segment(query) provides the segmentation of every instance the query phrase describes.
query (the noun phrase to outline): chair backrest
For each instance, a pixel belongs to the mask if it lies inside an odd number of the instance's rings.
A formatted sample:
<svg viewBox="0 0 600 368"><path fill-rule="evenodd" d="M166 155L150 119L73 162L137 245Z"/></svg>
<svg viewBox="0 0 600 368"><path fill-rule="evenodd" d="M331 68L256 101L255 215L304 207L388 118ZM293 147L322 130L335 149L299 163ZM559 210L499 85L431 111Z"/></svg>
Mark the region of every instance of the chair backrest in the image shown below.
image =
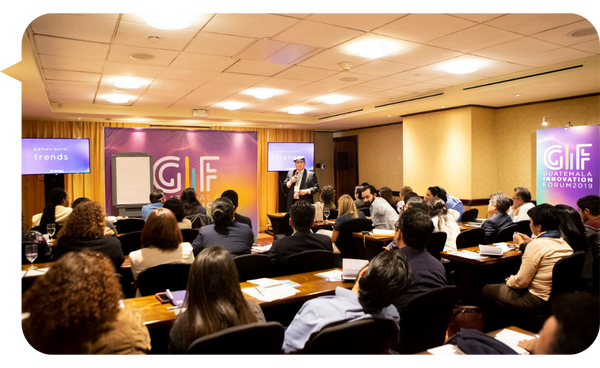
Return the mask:
<svg viewBox="0 0 600 368"><path fill-rule="evenodd" d="M246 254L238 256L233 259L237 269L240 283L241 282L270 276L271 268L271 258L264 254Z"/></svg>
<svg viewBox="0 0 600 368"><path fill-rule="evenodd" d="M458 298L458 288L452 284L447 286L438 287L416 295L406 302L404 308L401 312L400 329L400 342L398 346L393 349L402 354L411 354L425 351L430 348L442 345L444 343L446 333L455 304Z"/></svg>
<svg viewBox="0 0 600 368"><path fill-rule="evenodd" d="M183 238L183 242L187 242L191 244L196 238L198 236L199 232L199 230L197 229L181 229L182 236Z"/></svg>
<svg viewBox="0 0 600 368"><path fill-rule="evenodd" d="M209 216L201 213L196 213L198 214L188 215L184 217L192 222L192 228L194 229L198 229L204 226L209 225L214 223L213 219Z"/></svg>
<svg viewBox="0 0 600 368"><path fill-rule="evenodd" d="M526 235L530 237L532 236L532 231L530 227L530 220L523 220L515 223L518 227L518 232Z"/></svg>
<svg viewBox="0 0 600 368"><path fill-rule="evenodd" d="M370 215L370 208L363 208L358 211L361 211L365 216L369 217Z"/></svg>
<svg viewBox="0 0 600 368"><path fill-rule="evenodd" d="M191 264L174 263L155 266L141 271L137 279L137 286L142 296L153 295L160 292L163 292L168 289L172 291L186 290L187 282Z"/></svg>
<svg viewBox="0 0 600 368"><path fill-rule="evenodd" d="M141 237L142 231L133 231L128 233L119 235L118 238L121 243L122 250L124 255L127 255L133 251L141 249Z"/></svg>
<svg viewBox="0 0 600 368"><path fill-rule="evenodd" d="M519 227L516 223L512 223L514 224L508 225L500 229L499 230L496 236L496 242L502 242L511 241L513 240L513 236L516 231L518 231Z"/></svg>
<svg viewBox="0 0 600 368"><path fill-rule="evenodd" d="M339 210L337 209L330 209L330 216L329 214L328 220L332 220L337 219L337 218L339 214Z"/></svg>
<svg viewBox="0 0 600 368"><path fill-rule="evenodd" d="M119 235L120 234L124 234L136 231L141 231L145 225L145 221L141 219L131 218L122 219L115 222L114 225Z"/></svg>
<svg viewBox="0 0 600 368"><path fill-rule="evenodd" d="M288 275L321 270L332 268L334 267L334 259L333 252L324 250L308 250L290 256L284 259L277 268L276 275Z"/></svg>
<svg viewBox="0 0 600 368"><path fill-rule="evenodd" d="M576 291L579 284L579 280L585 259L585 252L580 251L571 255L564 257L554 264L552 275L552 290L551 295L554 296L561 293Z"/></svg>
<svg viewBox="0 0 600 368"><path fill-rule="evenodd" d="M461 217L460 221L462 222L466 222L473 221L477 218L479 211L477 208L471 208L471 209L464 211Z"/></svg>
<svg viewBox="0 0 600 368"><path fill-rule="evenodd" d="M364 249L360 252L359 252L355 241L352 234L353 232L370 231L374 228L371 220L358 218L347 221L341 225L336 245L342 254L342 258L366 259Z"/></svg>
<svg viewBox="0 0 600 368"><path fill-rule="evenodd" d="M336 323L331 326L326 326L317 333L312 336L306 344L303 352L308 354L388 354L389 348L397 344L399 336L398 327L395 321L389 319L377 318L365 318L356 321L350 322L345 321L341 323Z"/></svg>
<svg viewBox="0 0 600 368"><path fill-rule="evenodd" d="M434 232L428 245L427 246L427 251L435 258L441 261L440 251L443 251L447 238L447 233L439 231L440 232Z"/></svg>
<svg viewBox="0 0 600 368"><path fill-rule="evenodd" d="M290 224L290 214L289 212L284 215L284 219L283 224L284 232L285 236L291 236L293 233L293 229L291 225Z"/></svg>
<svg viewBox="0 0 600 368"><path fill-rule="evenodd" d="M475 228L463 231L457 236L456 243L457 249L459 249L476 246L480 245L483 241L485 234L485 230L481 228Z"/></svg>
<svg viewBox="0 0 600 368"><path fill-rule="evenodd" d="M278 322L271 322L261 323L257 322L249 324L238 326L228 328L212 334L201 337L192 342L187 350L187 354L280 354L283 345L284 335L284 327Z"/></svg>

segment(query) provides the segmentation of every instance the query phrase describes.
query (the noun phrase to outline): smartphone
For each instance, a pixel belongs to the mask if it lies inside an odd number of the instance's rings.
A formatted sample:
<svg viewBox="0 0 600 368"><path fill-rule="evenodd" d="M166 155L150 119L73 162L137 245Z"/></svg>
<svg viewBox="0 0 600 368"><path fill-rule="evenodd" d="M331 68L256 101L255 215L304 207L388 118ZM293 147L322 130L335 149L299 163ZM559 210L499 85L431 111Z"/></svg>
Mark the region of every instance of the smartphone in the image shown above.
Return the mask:
<svg viewBox="0 0 600 368"><path fill-rule="evenodd" d="M163 292L155 294L156 298L163 304L169 303L170 301L170 300L167 295L166 292Z"/></svg>

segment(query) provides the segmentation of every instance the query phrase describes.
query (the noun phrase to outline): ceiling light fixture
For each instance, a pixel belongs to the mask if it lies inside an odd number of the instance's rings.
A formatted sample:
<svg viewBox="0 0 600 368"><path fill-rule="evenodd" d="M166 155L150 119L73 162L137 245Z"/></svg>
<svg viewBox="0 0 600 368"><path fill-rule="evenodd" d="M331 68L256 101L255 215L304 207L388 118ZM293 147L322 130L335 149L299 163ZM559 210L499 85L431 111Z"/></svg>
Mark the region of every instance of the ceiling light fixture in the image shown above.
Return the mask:
<svg viewBox="0 0 600 368"><path fill-rule="evenodd" d="M157 13L153 14L148 14L146 17L146 23L150 26L154 28L165 30L177 30L184 29L190 26L191 22L189 16L186 14L182 14Z"/></svg>
<svg viewBox="0 0 600 368"><path fill-rule="evenodd" d="M252 92L252 94L254 97L262 100L270 98L274 96L274 93L271 91L267 89L262 89Z"/></svg>
<svg viewBox="0 0 600 368"><path fill-rule="evenodd" d="M374 44L367 44L362 46L358 52L358 55L363 57L370 58L377 58L382 57L388 54L388 52L386 48L383 44L376 43Z"/></svg>
<svg viewBox="0 0 600 368"><path fill-rule="evenodd" d="M323 102L326 104L341 104L345 102L345 101L342 97L336 96L327 96L323 98Z"/></svg>
<svg viewBox="0 0 600 368"><path fill-rule="evenodd" d="M107 99L106 101L110 103L120 104L127 103L130 101L124 97L120 96L112 96L108 98Z"/></svg>
<svg viewBox="0 0 600 368"><path fill-rule="evenodd" d="M227 102L222 104L222 107L228 110L236 110L240 109L246 105L243 105L243 104L235 102Z"/></svg>
<svg viewBox="0 0 600 368"><path fill-rule="evenodd" d="M304 110L300 109L292 109L288 111L288 114L292 114L297 115L304 114L305 112Z"/></svg>
<svg viewBox="0 0 600 368"><path fill-rule="evenodd" d="M140 83L133 79L122 79L113 85L119 89L137 89L141 87Z"/></svg>
<svg viewBox="0 0 600 368"><path fill-rule="evenodd" d="M151 60L155 58L155 56L151 54L147 53L136 53L134 54L130 54L129 57L134 60L138 60L143 61Z"/></svg>
<svg viewBox="0 0 600 368"><path fill-rule="evenodd" d="M473 64L469 63L456 63L448 67L447 72L451 74L466 74L475 72L477 69Z"/></svg>

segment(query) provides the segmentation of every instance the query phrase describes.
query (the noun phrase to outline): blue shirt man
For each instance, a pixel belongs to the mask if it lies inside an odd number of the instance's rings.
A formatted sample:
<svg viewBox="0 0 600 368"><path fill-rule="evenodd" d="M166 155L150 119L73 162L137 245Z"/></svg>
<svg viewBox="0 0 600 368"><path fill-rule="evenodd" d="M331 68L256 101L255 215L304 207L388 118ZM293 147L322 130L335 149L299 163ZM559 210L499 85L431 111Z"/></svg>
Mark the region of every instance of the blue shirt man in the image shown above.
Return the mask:
<svg viewBox="0 0 600 368"><path fill-rule="evenodd" d="M151 212L158 208L162 208L164 203L166 199L162 190L154 190L150 195L150 204L143 206L141 211L142 213L142 219L146 222Z"/></svg>

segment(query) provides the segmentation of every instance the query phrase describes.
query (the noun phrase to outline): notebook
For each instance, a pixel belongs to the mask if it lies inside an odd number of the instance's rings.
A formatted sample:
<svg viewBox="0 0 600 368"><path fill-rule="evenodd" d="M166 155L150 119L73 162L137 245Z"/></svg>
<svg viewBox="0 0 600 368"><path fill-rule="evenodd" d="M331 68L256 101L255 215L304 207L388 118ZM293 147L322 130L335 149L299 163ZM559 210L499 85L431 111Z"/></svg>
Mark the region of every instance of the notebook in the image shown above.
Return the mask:
<svg viewBox="0 0 600 368"><path fill-rule="evenodd" d="M185 299L186 291L187 290L183 290L179 291L172 291L171 294L173 298L169 297L170 300L173 305L181 307L182 306Z"/></svg>

